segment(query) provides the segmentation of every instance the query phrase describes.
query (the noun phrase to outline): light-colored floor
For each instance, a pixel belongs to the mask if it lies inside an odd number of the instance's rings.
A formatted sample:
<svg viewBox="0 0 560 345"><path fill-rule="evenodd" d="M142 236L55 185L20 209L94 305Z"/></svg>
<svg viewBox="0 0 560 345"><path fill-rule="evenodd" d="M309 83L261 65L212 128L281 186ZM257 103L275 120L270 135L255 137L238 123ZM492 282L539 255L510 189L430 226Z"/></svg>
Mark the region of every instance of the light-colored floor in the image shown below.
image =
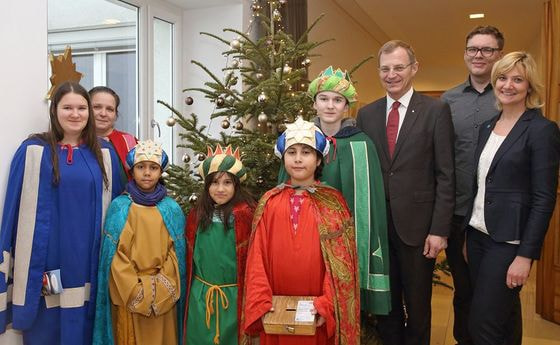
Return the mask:
<svg viewBox="0 0 560 345"><path fill-rule="evenodd" d="M528 282L521 292L521 297L523 317L523 345L560 345L560 325L544 320L539 315L535 313L536 275L536 265L534 265ZM432 305L432 322L431 345L455 345L453 334L453 321L452 290L441 286L435 286L433 290ZM452 286L452 278L444 275L442 280Z"/></svg>

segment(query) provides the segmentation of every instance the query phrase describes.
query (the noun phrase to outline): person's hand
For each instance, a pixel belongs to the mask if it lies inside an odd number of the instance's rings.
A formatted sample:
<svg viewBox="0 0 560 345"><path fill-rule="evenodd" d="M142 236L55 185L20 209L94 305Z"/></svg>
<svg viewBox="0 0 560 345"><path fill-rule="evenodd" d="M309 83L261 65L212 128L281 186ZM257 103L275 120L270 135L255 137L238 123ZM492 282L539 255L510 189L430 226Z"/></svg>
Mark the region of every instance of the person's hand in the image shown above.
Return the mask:
<svg viewBox="0 0 560 345"><path fill-rule="evenodd" d="M440 251L447 247L447 238L445 237L430 234L426 237L423 254L427 258L433 259L437 257Z"/></svg>
<svg viewBox="0 0 560 345"><path fill-rule="evenodd" d="M326 321L324 317L320 315L319 316L317 322L316 327L319 327L323 325ZM311 312L313 315L317 315L317 310L313 308L311 311Z"/></svg>
<svg viewBox="0 0 560 345"><path fill-rule="evenodd" d="M532 259L520 256L516 256L512 263L510 265L507 272L506 279L506 285L511 289L521 286L525 284L528 278L530 272Z"/></svg>
<svg viewBox="0 0 560 345"><path fill-rule="evenodd" d="M268 312L266 313L261 317L261 320L264 324L264 318ZM271 307L269 310L269 312L273 312L275 311L274 307Z"/></svg>

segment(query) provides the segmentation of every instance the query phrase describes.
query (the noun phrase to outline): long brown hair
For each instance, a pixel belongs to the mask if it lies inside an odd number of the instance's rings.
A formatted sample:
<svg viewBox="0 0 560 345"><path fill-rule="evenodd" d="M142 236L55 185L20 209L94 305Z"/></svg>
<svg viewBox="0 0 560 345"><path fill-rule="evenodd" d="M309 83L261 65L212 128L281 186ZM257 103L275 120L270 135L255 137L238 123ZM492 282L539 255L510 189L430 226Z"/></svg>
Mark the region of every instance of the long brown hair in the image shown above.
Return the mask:
<svg viewBox="0 0 560 345"><path fill-rule="evenodd" d="M256 203L253 197L241 185L238 177L228 172L220 171L209 174L205 177L204 190L196 206L196 212L199 223L199 228L204 231L211 225L213 216L215 211L219 211L218 213L224 225L224 228L227 232L229 225L230 217L235 206L240 203L247 203L249 206L254 207ZM219 206L215 204L209 193L209 190L211 183L225 174L228 174L230 178L234 181L234 194L231 200L225 204Z"/></svg>
<svg viewBox="0 0 560 345"><path fill-rule="evenodd" d="M87 101L88 109L88 120L85 127L81 133L80 138L95 156L101 171L106 188L108 188L108 180L104 164L100 146L95 130L95 121L88 92L79 84L74 82L65 82L57 88L51 101L49 112L50 124L47 132L31 134L31 138L37 138L45 142L49 145L51 153L51 158L53 169L53 184L57 185L60 181L60 176L57 149L58 144L64 137L64 131L58 120L57 113L57 107L63 97L70 92L81 96Z"/></svg>

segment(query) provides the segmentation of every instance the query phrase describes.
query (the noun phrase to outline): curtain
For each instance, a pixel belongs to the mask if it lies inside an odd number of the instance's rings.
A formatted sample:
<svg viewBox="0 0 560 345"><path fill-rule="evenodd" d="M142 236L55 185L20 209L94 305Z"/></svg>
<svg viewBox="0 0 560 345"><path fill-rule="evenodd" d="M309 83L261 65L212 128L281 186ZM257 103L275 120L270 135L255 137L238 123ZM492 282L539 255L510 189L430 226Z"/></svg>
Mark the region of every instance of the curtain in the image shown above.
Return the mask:
<svg viewBox="0 0 560 345"><path fill-rule="evenodd" d="M549 0L544 3L544 13L542 35L542 51L543 57L542 62L544 78L543 78L545 89L545 106L543 110L546 117L560 124L560 0Z"/></svg>

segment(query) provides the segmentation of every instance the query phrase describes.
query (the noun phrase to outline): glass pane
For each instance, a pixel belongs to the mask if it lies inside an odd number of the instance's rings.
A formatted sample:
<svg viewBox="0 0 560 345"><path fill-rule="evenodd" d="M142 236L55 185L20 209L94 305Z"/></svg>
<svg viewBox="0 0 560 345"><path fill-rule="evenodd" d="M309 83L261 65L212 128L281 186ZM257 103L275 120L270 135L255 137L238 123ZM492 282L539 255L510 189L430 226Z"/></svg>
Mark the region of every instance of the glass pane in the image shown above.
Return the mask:
<svg viewBox="0 0 560 345"><path fill-rule="evenodd" d="M121 102L119 108L119 115L115 124L115 128L130 133L136 133L136 116L137 112L136 93L136 52L124 52L122 53L111 53L107 54L107 86L116 91L120 98Z"/></svg>
<svg viewBox="0 0 560 345"><path fill-rule="evenodd" d="M76 69L82 73L82 78L79 83L88 90L93 87L93 72L94 68L93 63L93 57L92 53L87 55L73 55L73 61L76 65Z"/></svg>
<svg viewBox="0 0 560 345"><path fill-rule="evenodd" d="M157 100L161 100L173 105L173 24L154 17L153 29L154 33L154 49L153 53L154 59L153 69L154 91L154 119L160 124L161 136L157 128L154 128L154 136L155 140L161 142L165 151L169 154L171 162L173 159L174 148L173 141L173 127L166 126L166 120L170 115L170 111L160 104L157 104Z"/></svg>
<svg viewBox="0 0 560 345"><path fill-rule="evenodd" d="M121 99L121 104L119 108L119 117L116 123L115 128L138 136L138 132L137 65L137 44L138 8L121 1L113 0L48 0L48 51L58 55L64 52L65 46L71 46L73 55L73 60L76 64L76 69L84 75L80 82L88 90L94 86L108 86L115 89Z"/></svg>

